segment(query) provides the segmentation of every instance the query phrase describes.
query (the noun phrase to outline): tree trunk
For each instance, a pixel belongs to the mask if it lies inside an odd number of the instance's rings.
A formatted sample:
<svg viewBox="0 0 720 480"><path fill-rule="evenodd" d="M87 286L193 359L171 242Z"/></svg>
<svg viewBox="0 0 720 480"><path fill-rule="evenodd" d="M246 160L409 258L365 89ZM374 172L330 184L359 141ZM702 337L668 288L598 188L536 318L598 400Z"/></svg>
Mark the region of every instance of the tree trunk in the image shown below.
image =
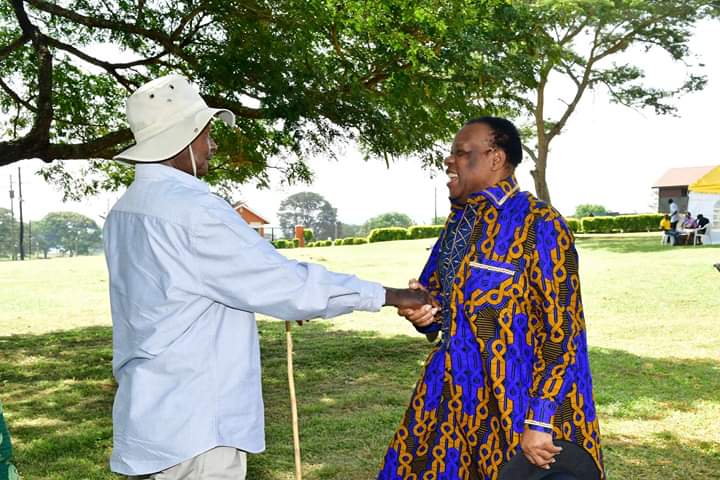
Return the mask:
<svg viewBox="0 0 720 480"><path fill-rule="evenodd" d="M535 169L530 172L533 177L535 186L536 194L539 199L551 205L551 199L546 179L546 170L548 153L548 149L547 145L542 145L538 145L538 154L535 160Z"/></svg>

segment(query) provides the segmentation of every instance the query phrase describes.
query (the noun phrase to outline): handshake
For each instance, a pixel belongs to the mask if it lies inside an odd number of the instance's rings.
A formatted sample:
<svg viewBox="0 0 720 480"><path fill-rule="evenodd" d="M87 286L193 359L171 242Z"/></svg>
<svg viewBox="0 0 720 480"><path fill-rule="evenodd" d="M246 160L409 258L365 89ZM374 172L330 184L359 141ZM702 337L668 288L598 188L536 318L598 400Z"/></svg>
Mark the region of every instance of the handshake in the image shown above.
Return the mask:
<svg viewBox="0 0 720 480"><path fill-rule="evenodd" d="M416 280L412 279L409 283L409 288L403 289L385 288L386 294L385 306L395 306L398 310L398 315L405 317L408 320L416 327L424 327L433 322L439 310L439 305L436 299Z"/></svg>

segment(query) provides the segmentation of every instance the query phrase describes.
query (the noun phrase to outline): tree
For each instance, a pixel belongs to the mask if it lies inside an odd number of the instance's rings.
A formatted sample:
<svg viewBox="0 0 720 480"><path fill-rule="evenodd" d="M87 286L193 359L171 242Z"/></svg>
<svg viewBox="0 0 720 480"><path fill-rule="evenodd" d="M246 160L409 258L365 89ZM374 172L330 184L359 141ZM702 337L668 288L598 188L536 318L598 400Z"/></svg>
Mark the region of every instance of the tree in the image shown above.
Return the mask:
<svg viewBox="0 0 720 480"><path fill-rule="evenodd" d="M434 225L443 225L446 223L447 217L448 216L442 217L444 216L439 216L434 218L431 224Z"/></svg>
<svg viewBox="0 0 720 480"><path fill-rule="evenodd" d="M527 87L528 94L518 97L518 101L530 115L531 125L527 131L534 139L534 144L525 143L525 150L535 164L532 173L538 197L550 203L551 198L545 177L551 142L562 132L584 95L589 91L605 88L612 101L633 108L651 108L658 114L673 114L676 110L671 101L681 94L702 89L706 82L706 78L691 71L684 83L673 89L655 88L644 83L644 71L638 66L612 62L614 58L636 45L647 50L655 48L665 51L673 60L688 64L690 56L688 44L695 24L701 19L718 14L717 1L641 0L564 0L528 3L528 18L535 24L529 27L536 31L535 40L528 44L533 60L534 75ZM547 88L552 81L569 84L567 97L561 99L565 106L560 115L551 119L546 116Z"/></svg>
<svg viewBox="0 0 720 480"><path fill-rule="evenodd" d="M365 231L369 232L374 228L397 227L408 227L413 225L413 220L408 215L397 212L388 212L371 218L365 222L364 227Z"/></svg>
<svg viewBox="0 0 720 480"><path fill-rule="evenodd" d="M577 206L575 212L574 217L579 218L586 217L590 216L603 215L607 214L607 210L604 206L600 205L592 204L581 204Z"/></svg>
<svg viewBox="0 0 720 480"><path fill-rule="evenodd" d="M316 239L325 239L329 237L335 238L335 230L337 219L337 210L321 195L311 192L301 192L290 196L281 202L278 214L280 225L286 237L293 238L295 225L301 225L312 229Z"/></svg>
<svg viewBox="0 0 720 480"><path fill-rule="evenodd" d="M83 215L72 212L53 212L47 214L42 220L33 224L33 235L37 242L38 248L43 252L46 259L49 249L57 249L70 256L91 254L95 249L100 248L102 240L102 232L95 221Z"/></svg>
<svg viewBox="0 0 720 480"><path fill-rule="evenodd" d="M10 210L4 208L0 208L0 257L16 258L19 236L18 238L18 230L19 226L17 221L11 216Z"/></svg>
<svg viewBox="0 0 720 480"><path fill-rule="evenodd" d="M464 120L479 113L501 112L512 99L513 68L527 65L515 53L524 33L521 12L508 0L327 0L247 2L216 0L147 1L141 0L83 0L70 3L41 0L12 0L0 4L0 109L5 115L0 152L0 165L28 158L39 158L47 162L66 159L92 159L88 167L77 173L67 169L64 163L53 163L42 172L46 179L63 187L66 198L77 198L130 183L134 171L123 164L104 161L133 141L122 116L124 98L146 80L171 71L181 72L197 83L209 105L231 109L238 117L237 129L219 127L215 132L220 147L206 181L221 186L252 180L267 186L269 168L280 169L288 181L309 180L312 176L303 159L318 152L329 152L336 141L358 141L368 157L390 158L414 153L429 165L441 161L438 143L448 140ZM469 44L482 44L482 54L469 54Z"/></svg>

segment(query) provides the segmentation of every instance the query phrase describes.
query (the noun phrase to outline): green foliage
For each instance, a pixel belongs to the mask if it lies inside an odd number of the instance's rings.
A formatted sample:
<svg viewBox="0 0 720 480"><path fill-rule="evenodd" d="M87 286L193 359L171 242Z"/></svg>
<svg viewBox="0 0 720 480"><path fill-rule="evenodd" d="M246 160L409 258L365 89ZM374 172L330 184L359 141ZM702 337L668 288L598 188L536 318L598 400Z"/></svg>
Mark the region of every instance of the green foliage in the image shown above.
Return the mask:
<svg viewBox="0 0 720 480"><path fill-rule="evenodd" d="M331 241L333 246L339 246L343 245L343 239L336 239L333 241Z"/></svg>
<svg viewBox="0 0 720 480"><path fill-rule="evenodd" d="M405 240L409 238L409 234L407 228L395 227L391 227L387 228L381 228L373 229L370 233L367 239L369 243L373 243L377 242L399 240Z"/></svg>
<svg viewBox="0 0 720 480"><path fill-rule="evenodd" d="M300 243L299 239L295 238L293 239L292 240L292 244L293 248L298 248L300 244Z"/></svg>
<svg viewBox="0 0 720 480"><path fill-rule="evenodd" d="M439 216L434 218L432 224L435 225L445 225L447 218L447 216Z"/></svg>
<svg viewBox="0 0 720 480"><path fill-rule="evenodd" d="M577 206L575 212L574 217L580 218L592 216L601 216L606 214L607 210L604 206L595 204L581 204Z"/></svg>
<svg viewBox="0 0 720 480"><path fill-rule="evenodd" d="M658 230L659 223L662 218L662 214L641 214L639 215L630 215L587 217L581 219L581 228L584 233L609 233L622 232L626 233L635 232L649 232Z"/></svg>
<svg viewBox="0 0 720 480"><path fill-rule="evenodd" d="M408 215L397 212L388 212L374 217L366 221L363 227L364 231L370 232L371 230L379 228L396 227L409 227L413 224L413 220Z"/></svg>
<svg viewBox="0 0 720 480"><path fill-rule="evenodd" d="M611 233L614 231L619 231L615 221L615 217L597 216L599 217L587 217L582 219L582 230L586 233Z"/></svg>
<svg viewBox="0 0 720 480"><path fill-rule="evenodd" d="M368 244L368 239L364 237L354 237L353 242L354 245Z"/></svg>
<svg viewBox="0 0 720 480"><path fill-rule="evenodd" d="M43 159L82 158L106 159L133 141L121 114L127 93L149 79L171 71L180 71L196 83L211 106L231 108L238 116L236 130L218 127L214 133L220 146L206 180L213 185L230 189L231 184L251 181L267 187L269 169L278 169L289 182L311 180L312 174L303 160L320 152L329 153L337 142L358 142L367 157L387 160L415 153L425 165L438 164L442 155L437 145L451 137L463 121L479 112L500 112L517 103L507 92L525 67L523 44L533 38L523 27L523 10L504 0L471 1L467 0L310 0L302 2L279 0L256 3L209 0L180 0L173 2L141 2L86 0L77 2L19 2L35 28L46 36L54 66L48 81L39 82L38 47L30 42L22 43L0 59L0 73L16 90L17 96L0 89L3 138L18 139L20 143L0 142L0 164L37 156ZM47 178L63 187L67 196L75 198L129 181L133 171L99 161L92 161L80 175L54 163L46 171ZM6 47L21 35L20 25L6 2L0 10L0 46ZM36 122L36 102L53 114L47 127ZM126 57L138 60L129 66L121 63Z"/></svg>
<svg viewBox="0 0 720 480"><path fill-rule="evenodd" d="M445 225L440 224L438 225L419 225L413 226L408 229L408 238L410 239L433 238L438 237L442 231Z"/></svg>
<svg viewBox="0 0 720 480"><path fill-rule="evenodd" d="M40 221L33 224L33 236L46 257L49 249L55 249L70 256L91 254L102 247L102 232L95 221L83 215L73 212L53 212L48 214Z"/></svg>
<svg viewBox="0 0 720 480"><path fill-rule="evenodd" d="M561 1L516 2L525 8L524 31L535 31L534 38L518 48L525 49L532 75L519 78L526 83L523 95L516 91L523 106L518 116L525 123L525 144L536 167L534 177L538 197L549 202L550 196L545 177L551 142L565 130L580 101L591 91L606 91L612 102L638 109L647 108L658 114L675 114L675 100L683 94L702 90L707 80L701 73L702 63L694 58L689 48L694 27L702 19L718 15L717 2L712 0L667 1L644 0L559 0ZM662 54L678 63L686 73L686 78L675 83L662 82L666 87L660 88L649 82L641 65L628 64L625 59L616 57L633 48ZM557 107L548 103L558 87L562 92ZM547 112L558 112L551 116Z"/></svg>
<svg viewBox="0 0 720 480"><path fill-rule="evenodd" d="M272 244L278 249L284 249L295 248L295 243L293 238L293 240L287 239L279 239L272 242Z"/></svg>
<svg viewBox="0 0 720 480"><path fill-rule="evenodd" d="M303 234L305 242L312 242L314 238L314 233L312 229L310 228L305 228Z"/></svg>
<svg viewBox="0 0 720 480"><path fill-rule="evenodd" d="M13 257L16 255L18 242L18 222L13 218L12 218L10 210L4 208L0 208L0 257Z"/></svg>
<svg viewBox="0 0 720 480"><path fill-rule="evenodd" d="M580 232L581 228L581 221L580 219L572 218L567 218L566 221L569 228L573 233L576 233Z"/></svg>
<svg viewBox="0 0 720 480"><path fill-rule="evenodd" d="M334 237L335 224L337 220L337 210L321 195L311 192L302 192L291 195L281 202L278 213L279 223L286 237L294 237L294 229L296 225L302 225L319 238Z"/></svg>
<svg viewBox="0 0 720 480"><path fill-rule="evenodd" d="M349 236L354 237L363 236L367 234L367 232L364 227L364 225L360 225L341 223L339 227L338 234L344 237L348 237Z"/></svg>

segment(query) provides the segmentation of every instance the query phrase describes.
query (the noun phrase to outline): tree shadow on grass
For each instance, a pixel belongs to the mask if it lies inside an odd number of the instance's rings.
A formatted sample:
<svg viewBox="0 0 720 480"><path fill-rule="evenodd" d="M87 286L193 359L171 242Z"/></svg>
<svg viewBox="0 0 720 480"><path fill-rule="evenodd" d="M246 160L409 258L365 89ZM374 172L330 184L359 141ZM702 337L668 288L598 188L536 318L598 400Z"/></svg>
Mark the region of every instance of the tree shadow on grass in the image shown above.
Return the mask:
<svg viewBox="0 0 720 480"><path fill-rule="evenodd" d="M302 328L293 328L295 369L305 476L306 480L329 479L366 480L375 476L385 448L402 417L422 364L431 346L421 337L379 337L372 333L331 331L327 322L314 322ZM59 333L0 337L0 391L16 447L17 465L26 478L42 480L79 479L119 479L108 471L107 464L112 442L111 407L115 388L111 373L111 329L93 327ZM718 361L643 358L618 350L595 349L591 351L596 397L602 416L617 418L658 419L676 410L689 411L699 407L698 400L720 403L720 380ZM286 370L285 335L282 322L260 322L267 432L267 452L251 456L248 477L254 480L290 480L293 476L293 454ZM710 442L705 445L682 445L669 431L661 438L606 437L608 469L620 475L611 478L677 478L660 472L684 472L684 478L709 478L707 464L718 470L720 445ZM661 457L673 462L669 471L661 461L657 467L651 466Z"/></svg>
<svg viewBox="0 0 720 480"><path fill-rule="evenodd" d="M580 249L595 250L603 250L615 253L645 253L674 251L686 249L720 249L720 245L695 246L689 245L684 245L672 246L660 244L661 233L656 236L640 237L631 237L618 235L598 236L586 237L578 236L576 239L576 244Z"/></svg>

